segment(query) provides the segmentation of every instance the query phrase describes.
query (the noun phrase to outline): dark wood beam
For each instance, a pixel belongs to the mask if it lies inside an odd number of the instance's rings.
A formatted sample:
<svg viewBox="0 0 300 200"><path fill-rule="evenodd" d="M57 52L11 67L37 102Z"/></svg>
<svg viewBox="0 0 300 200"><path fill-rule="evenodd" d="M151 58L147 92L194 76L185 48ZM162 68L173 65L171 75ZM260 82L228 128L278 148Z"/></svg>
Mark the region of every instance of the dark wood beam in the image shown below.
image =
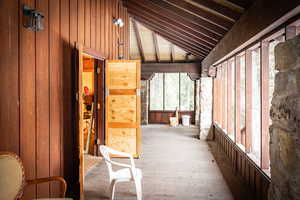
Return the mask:
<svg viewBox="0 0 300 200"><path fill-rule="evenodd" d="M145 73L180 73L178 72L184 73L188 73L201 74L201 63L142 63L142 74Z"/></svg>
<svg viewBox="0 0 300 200"><path fill-rule="evenodd" d="M198 47L194 45L189 44L188 42L179 37L170 36L170 34L169 33L164 31L164 30L159 29L156 27L151 23L147 21L141 20L140 18L134 17L132 17L136 20L152 31L159 35L168 41L180 47L186 51L191 53L195 55L195 56L199 56L202 58L204 58L207 54L207 53L200 51Z"/></svg>
<svg viewBox="0 0 300 200"><path fill-rule="evenodd" d="M158 46L157 37L155 33L153 32L152 31L153 43L155 51L156 62L158 62L159 64L160 60L160 52Z"/></svg>
<svg viewBox="0 0 300 200"><path fill-rule="evenodd" d="M127 8L129 13L135 16L140 16L146 18L150 21L154 22L161 25L162 26L166 29L171 30L177 34L187 36L210 49L214 47L217 43L217 41L198 32L191 28L182 26L182 24L180 24L176 21L172 19L171 20L160 15L159 15L152 11L142 6L141 6L134 4L129 4Z"/></svg>
<svg viewBox="0 0 300 200"><path fill-rule="evenodd" d="M227 31L220 27L205 20L197 17L187 12L182 12L182 9L176 7L166 2L158 0L149 1L143 0L126 0L132 2L139 5L143 5L148 8L161 14L168 17L169 18L177 21L181 21L190 26L193 24L198 30L203 29L207 32L211 34L212 33L216 34L220 36L223 36Z"/></svg>
<svg viewBox="0 0 300 200"><path fill-rule="evenodd" d="M195 2L216 12L231 19L235 21L239 19L241 15L242 14L238 12L220 4L210 0L193 0L191 1Z"/></svg>
<svg viewBox="0 0 300 200"><path fill-rule="evenodd" d="M212 49L205 46L200 42L189 37L185 35L178 34L171 29L167 29L166 27L160 26L162 25L156 22L157 21L148 20L147 17L143 16L137 16L137 15L132 18L136 18L137 20L142 22L148 24L159 31L161 31L168 34L169 35L180 40L184 41L184 42L196 47L205 53L209 53ZM130 11L129 13L131 13Z"/></svg>
<svg viewBox="0 0 300 200"><path fill-rule="evenodd" d="M295 13L291 12L292 11L299 6L299 1L288 1L289 3L285 0L275 0L271 4L264 1L255 1L255 2L236 23L232 28L226 35L202 62L203 73L205 73L211 65L218 63L223 60L237 54L253 44L257 43L259 40L263 40L268 37L273 33L279 31L290 23L291 23L299 17L299 14L294 17Z"/></svg>
<svg viewBox="0 0 300 200"><path fill-rule="evenodd" d="M182 8L184 12L188 11L192 13L193 13L194 16L198 16L223 28L226 30L230 29L234 23L234 22L230 20L214 14L192 4L182 0L167 0L168 2L173 4L175 6ZM191 15L189 18L194 20L197 18L193 17L192 19ZM157 1L155 0L150 0L153 1Z"/></svg>
<svg viewBox="0 0 300 200"><path fill-rule="evenodd" d="M178 29L179 29L185 32L185 33L188 32L192 34L196 37L199 36L199 38L204 40L212 44L214 44L222 38L222 34L217 34L211 31L206 29L203 27L196 24L192 23L185 19L176 15L169 11L165 11L156 5L150 2L142 0L140 0L140 3L136 3L135 0L125 0L124 5L129 9L135 9L135 14L147 13L150 17L148 16L149 19L154 19L154 20L166 23L171 27L174 28L175 25ZM223 30L223 34L227 33Z"/></svg>
<svg viewBox="0 0 300 200"><path fill-rule="evenodd" d="M197 44L184 36L179 36L174 33L170 31L167 31L163 28L153 22L149 22L149 20L145 19L142 17L133 16L134 19L145 25L151 30L161 34L164 37L171 38L177 41L179 41L188 46L195 49L196 50L204 56L206 56L210 51L199 44Z"/></svg>
<svg viewBox="0 0 300 200"><path fill-rule="evenodd" d="M142 62L145 62L145 58L144 53L142 46L142 44L140 34L136 23L135 20L132 20L132 23L136 38L139 51Z"/></svg>
<svg viewBox="0 0 300 200"><path fill-rule="evenodd" d="M226 0L233 4L242 8L245 9L249 8L253 2L252 0Z"/></svg>
<svg viewBox="0 0 300 200"><path fill-rule="evenodd" d="M170 47L170 56L171 60L170 58L171 62L174 62L175 58L174 50L174 46L171 42Z"/></svg>

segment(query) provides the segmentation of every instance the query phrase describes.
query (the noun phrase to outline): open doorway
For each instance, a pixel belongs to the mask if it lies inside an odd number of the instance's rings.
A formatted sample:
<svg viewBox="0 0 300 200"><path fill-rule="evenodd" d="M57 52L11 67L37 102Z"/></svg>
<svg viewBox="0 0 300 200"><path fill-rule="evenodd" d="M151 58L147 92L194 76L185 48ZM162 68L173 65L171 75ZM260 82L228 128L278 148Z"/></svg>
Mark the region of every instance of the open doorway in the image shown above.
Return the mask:
<svg viewBox="0 0 300 200"><path fill-rule="evenodd" d="M98 148L97 144L100 144L104 142L104 105L105 101L104 96L104 76L103 72L104 64L103 60L94 57L88 54L83 54L83 70L80 75L82 80L82 93L81 112L82 127L80 131L83 137L84 175L88 172L87 171L99 161L98 152Z"/></svg>
<svg viewBox="0 0 300 200"><path fill-rule="evenodd" d="M75 153L79 156L79 166L80 192L80 198L84 200L83 191L84 177L89 169L101 160L98 154L98 144L104 144L105 136L105 73L104 75L105 67L105 57L100 53L88 48L84 48L79 43L76 47L76 79L75 87L77 103L76 104L76 117L77 131L76 138L78 139L77 146L79 151Z"/></svg>

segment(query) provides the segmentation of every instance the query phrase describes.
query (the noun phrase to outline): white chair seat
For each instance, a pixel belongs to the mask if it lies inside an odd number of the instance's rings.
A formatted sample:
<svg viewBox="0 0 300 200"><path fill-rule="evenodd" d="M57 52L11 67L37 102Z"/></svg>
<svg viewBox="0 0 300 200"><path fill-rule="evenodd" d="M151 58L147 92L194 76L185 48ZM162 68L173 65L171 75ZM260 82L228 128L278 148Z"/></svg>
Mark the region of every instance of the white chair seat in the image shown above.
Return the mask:
<svg viewBox="0 0 300 200"><path fill-rule="evenodd" d="M119 170L118 170L114 172L113 171L113 175L112 179L119 180L129 181L133 180L133 178L131 174L131 172L129 168L124 168ZM135 175L137 179L142 179L142 173L141 169L137 168L135 168Z"/></svg>
<svg viewBox="0 0 300 200"><path fill-rule="evenodd" d="M110 180L110 200L114 200L115 187L116 183L121 182L130 182L130 181L135 183L137 198L137 200L142 200L142 183L141 185L142 177L142 173L141 169L136 168L135 165L134 161L133 156L127 153L117 151L106 146L102 145L101 144L99 149L105 161L108 168ZM130 159L130 165L128 164L121 163L111 160L110 155L118 155ZM124 168L115 171L113 170L112 165L115 165Z"/></svg>

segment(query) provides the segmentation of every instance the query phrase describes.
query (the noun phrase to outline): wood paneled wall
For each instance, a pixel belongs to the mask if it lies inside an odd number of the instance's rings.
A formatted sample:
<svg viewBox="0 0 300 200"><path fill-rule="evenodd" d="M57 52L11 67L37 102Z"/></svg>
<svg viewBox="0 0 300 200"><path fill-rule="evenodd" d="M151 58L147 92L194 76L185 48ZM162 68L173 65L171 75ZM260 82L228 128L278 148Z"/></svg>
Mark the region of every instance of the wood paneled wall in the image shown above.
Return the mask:
<svg viewBox="0 0 300 200"><path fill-rule="evenodd" d="M0 61L1 86L0 111L0 151L9 151L16 152L23 159L27 179L52 176L65 176L72 191L72 185L78 181L77 172L72 170L76 164L76 158L72 158L72 151L76 148L73 144L75 137L73 121L73 106L74 96L72 92L74 76L71 57L72 52L75 42L81 43L86 47L93 48L103 53L109 59L116 59L123 54L124 58L129 58L129 23L127 11L118 0L1 0L0 5L0 36L1 40ZM44 30L40 32L35 32L25 29L22 24L22 7L23 3L44 13ZM60 185L53 183L48 183L26 189L23 199L31 199L37 197L57 196L60 191ZM112 21L113 17L121 17L126 25L121 29L113 25ZM118 36L124 45L120 47L120 55L118 48Z"/></svg>
<svg viewBox="0 0 300 200"><path fill-rule="evenodd" d="M244 183L249 187L249 190L257 200L268 200L268 190L271 180L247 155L246 152L242 151L218 126L219 125L214 124L214 139L217 143L220 148L224 151L230 160L232 165L232 168L235 174L243 179Z"/></svg>

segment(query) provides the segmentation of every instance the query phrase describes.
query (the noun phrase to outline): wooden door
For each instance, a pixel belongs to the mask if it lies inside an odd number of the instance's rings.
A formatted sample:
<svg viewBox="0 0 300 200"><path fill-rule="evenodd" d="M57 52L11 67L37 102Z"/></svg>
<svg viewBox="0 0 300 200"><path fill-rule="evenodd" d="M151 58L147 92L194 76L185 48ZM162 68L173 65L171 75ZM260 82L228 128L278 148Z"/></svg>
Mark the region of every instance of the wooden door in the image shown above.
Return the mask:
<svg viewBox="0 0 300 200"><path fill-rule="evenodd" d="M140 116L140 84L141 64L139 60L107 60L106 63L106 135L106 145L119 151L130 153L135 157L139 157L141 141Z"/></svg>
<svg viewBox="0 0 300 200"><path fill-rule="evenodd" d="M76 81L75 85L76 95L76 122L77 138L75 138L79 141L77 142L78 148L78 153L76 153L79 157L79 179L80 195L80 199L84 199L83 187L84 179L84 147L83 126L83 107L82 109L83 101L83 95L82 97L83 92L82 90L83 86L82 82L83 64L83 46L79 44L76 44Z"/></svg>

